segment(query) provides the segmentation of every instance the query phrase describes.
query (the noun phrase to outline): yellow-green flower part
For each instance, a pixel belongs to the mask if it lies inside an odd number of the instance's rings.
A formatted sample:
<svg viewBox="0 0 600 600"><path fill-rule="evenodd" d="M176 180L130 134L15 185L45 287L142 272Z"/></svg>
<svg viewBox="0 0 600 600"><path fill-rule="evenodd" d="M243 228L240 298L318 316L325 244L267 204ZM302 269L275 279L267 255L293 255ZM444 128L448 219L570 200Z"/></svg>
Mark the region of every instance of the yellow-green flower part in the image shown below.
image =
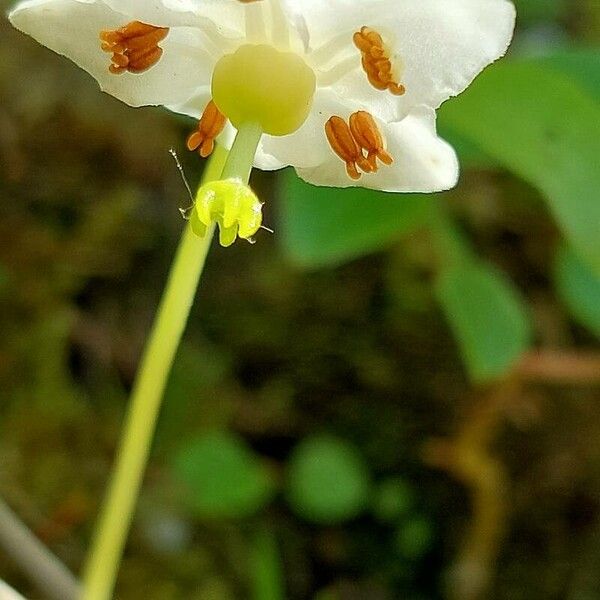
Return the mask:
<svg viewBox="0 0 600 600"><path fill-rule="evenodd" d="M213 100L221 112L227 116L236 128L244 123L253 122L259 123L265 133L276 136L285 136L298 130L306 120L312 107L316 86L316 77L314 72L299 55L292 52L281 51L269 45L263 44L254 45L248 44L240 47L232 54L226 55L220 59L215 68L212 81Z"/></svg>
<svg viewBox="0 0 600 600"><path fill-rule="evenodd" d="M236 178L208 183L199 188L190 220L192 229L196 235L202 238L206 236L209 227L215 222L219 228L219 239L221 246L230 247L238 237L251 241L253 235L255 235L262 225L262 204L252 190Z"/></svg>

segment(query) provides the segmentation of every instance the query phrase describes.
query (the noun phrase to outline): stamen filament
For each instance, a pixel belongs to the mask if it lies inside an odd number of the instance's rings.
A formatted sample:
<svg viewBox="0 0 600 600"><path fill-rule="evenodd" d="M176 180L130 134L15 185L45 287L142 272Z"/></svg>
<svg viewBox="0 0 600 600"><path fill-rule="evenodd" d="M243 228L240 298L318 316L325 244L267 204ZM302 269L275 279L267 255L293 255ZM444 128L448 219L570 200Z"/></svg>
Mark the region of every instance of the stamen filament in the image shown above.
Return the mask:
<svg viewBox="0 0 600 600"><path fill-rule="evenodd" d="M345 50L348 51L349 47L348 40L349 37L347 33L343 33L333 38L314 50L308 55L312 65L318 68L323 67L335 60L339 60L338 55Z"/></svg>
<svg viewBox="0 0 600 600"><path fill-rule="evenodd" d="M287 17L282 8L280 0L270 0L272 19L272 41L278 46L283 49L290 49L290 31Z"/></svg>
<svg viewBox="0 0 600 600"><path fill-rule="evenodd" d="M231 40L221 35L212 25L208 25L202 28L200 32L204 42L206 51L214 58L217 60L222 56L224 49L228 52L236 46Z"/></svg>
<svg viewBox="0 0 600 600"><path fill-rule="evenodd" d="M318 81L321 86L329 86L334 84L347 75L358 68L360 64L356 56L352 56L334 66L330 69L325 71L320 71L318 74Z"/></svg>
<svg viewBox="0 0 600 600"><path fill-rule="evenodd" d="M245 11L246 27L246 36L249 42L257 43L266 41L267 37L265 25L265 17L262 2L248 4Z"/></svg>

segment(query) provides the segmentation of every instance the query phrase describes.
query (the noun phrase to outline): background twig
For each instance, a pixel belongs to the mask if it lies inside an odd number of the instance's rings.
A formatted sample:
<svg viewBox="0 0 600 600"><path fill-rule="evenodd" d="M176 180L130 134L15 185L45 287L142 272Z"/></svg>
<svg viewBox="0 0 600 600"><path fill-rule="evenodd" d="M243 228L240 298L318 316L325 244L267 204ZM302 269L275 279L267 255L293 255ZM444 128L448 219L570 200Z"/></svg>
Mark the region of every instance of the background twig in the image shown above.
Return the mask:
<svg viewBox="0 0 600 600"><path fill-rule="evenodd" d="M79 587L75 578L70 572L34 535L20 520L16 514L0 498L0 548L15 562L46 597L52 600L76 600L79 596ZM0 600L4 600L3 591L0 586Z"/></svg>

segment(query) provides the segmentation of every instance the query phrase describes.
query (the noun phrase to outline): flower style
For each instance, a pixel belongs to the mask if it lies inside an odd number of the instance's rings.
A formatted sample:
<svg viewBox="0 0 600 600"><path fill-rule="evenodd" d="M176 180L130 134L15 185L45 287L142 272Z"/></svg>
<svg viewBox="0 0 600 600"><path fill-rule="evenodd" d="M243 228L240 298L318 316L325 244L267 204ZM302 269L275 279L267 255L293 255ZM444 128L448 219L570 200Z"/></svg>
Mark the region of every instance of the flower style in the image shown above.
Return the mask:
<svg viewBox="0 0 600 600"><path fill-rule="evenodd" d="M199 119L198 126L188 139L188 148L208 157L219 134L230 140L232 132L247 123L257 123L263 132L254 159L254 166L270 171L292 165L301 177L312 184L342 187L357 186L396 192L447 190L456 184L459 168L454 149L436 135L435 110L447 99L462 92L483 68L504 54L511 40L516 13L510 0L24 0L9 14L12 24L54 50L70 58L96 78L102 89L132 106L159 105Z"/></svg>

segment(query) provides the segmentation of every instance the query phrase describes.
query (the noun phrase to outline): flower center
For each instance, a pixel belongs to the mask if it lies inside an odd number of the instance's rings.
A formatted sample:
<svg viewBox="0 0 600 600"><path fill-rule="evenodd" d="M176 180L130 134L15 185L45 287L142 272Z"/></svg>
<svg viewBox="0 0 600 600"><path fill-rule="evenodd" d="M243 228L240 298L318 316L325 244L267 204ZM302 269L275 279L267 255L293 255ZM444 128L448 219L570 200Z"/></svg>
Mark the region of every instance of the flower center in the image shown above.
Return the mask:
<svg viewBox="0 0 600 600"><path fill-rule="evenodd" d="M213 101L221 113L227 116L235 127L239 129L242 124L252 122L259 124L265 133L276 136L288 135L300 128L308 116L311 108L316 87L316 77L314 72L299 55L293 52L279 50L268 44L248 44L240 47L232 54L228 54L219 60L214 71L212 83L212 91Z"/></svg>

